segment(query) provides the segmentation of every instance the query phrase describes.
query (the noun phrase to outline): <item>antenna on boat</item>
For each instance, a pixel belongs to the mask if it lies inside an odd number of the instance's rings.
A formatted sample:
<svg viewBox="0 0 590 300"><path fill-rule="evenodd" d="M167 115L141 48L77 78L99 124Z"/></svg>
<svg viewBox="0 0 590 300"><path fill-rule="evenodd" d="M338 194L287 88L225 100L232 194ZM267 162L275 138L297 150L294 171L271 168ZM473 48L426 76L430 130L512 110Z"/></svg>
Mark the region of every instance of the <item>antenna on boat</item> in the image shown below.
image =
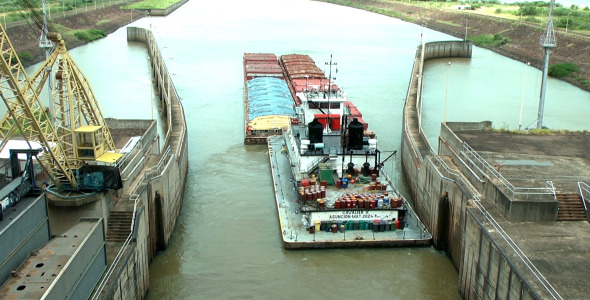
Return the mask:
<svg viewBox="0 0 590 300"><path fill-rule="evenodd" d="M335 62L333 62L332 57L332 53L330 56L330 61L325 63L325 64L329 66L329 70L328 81L329 79L328 86L328 95L327 99L328 103L328 121L330 118L330 99L331 89L332 71L332 66L336 66L338 64Z"/></svg>

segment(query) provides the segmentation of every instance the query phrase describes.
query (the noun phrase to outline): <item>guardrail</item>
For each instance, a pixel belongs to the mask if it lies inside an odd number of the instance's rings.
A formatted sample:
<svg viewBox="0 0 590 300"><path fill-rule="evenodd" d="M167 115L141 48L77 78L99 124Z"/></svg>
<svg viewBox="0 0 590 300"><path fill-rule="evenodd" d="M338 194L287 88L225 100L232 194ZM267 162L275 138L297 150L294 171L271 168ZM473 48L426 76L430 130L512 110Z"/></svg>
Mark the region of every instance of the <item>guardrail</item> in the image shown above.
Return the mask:
<svg viewBox="0 0 590 300"><path fill-rule="evenodd" d="M164 145L168 145L158 163L153 167L146 169L143 173L141 179L136 182L129 194L129 201L133 203L133 212L130 232L122 246L92 295L92 299L109 298L113 284L107 292L107 297L101 295L110 279L127 250L135 244L134 240L136 223L136 219L138 215L138 207L142 190L146 188L148 182L156 177L161 176L163 171L170 161L176 157L180 160L180 156L186 137L186 124L182 105L179 97L161 57L161 54L150 30L142 30L144 41L148 46L148 52L150 52L150 57L154 55L158 56L163 68L158 71L165 71L166 89L162 89L162 94L167 104L167 111L168 129L166 133L165 141ZM178 122L182 122L179 132L175 134L179 137L176 141L171 138L173 125L179 125ZM175 115L172 111L172 105L179 105L179 115ZM152 59L152 68L156 67ZM174 126L177 130L179 126ZM164 87L164 84L159 85ZM179 116L182 119L178 120Z"/></svg>
<svg viewBox="0 0 590 300"><path fill-rule="evenodd" d="M429 161L433 166L433 168L438 174L442 178L455 183L467 196L472 198L476 208L484 220L478 220L481 226L485 227L486 225L491 226L501 239L505 241L508 246L513 250L516 256L525 266L530 273L553 299L563 299L537 268L534 265L526 255L502 228L501 226L484 207L481 201L479 193L465 180L460 172L452 169L437 155L431 153ZM441 166L450 176L444 176L436 166L435 164ZM505 254L497 244L497 247L505 257L507 262L511 265L510 260L506 253ZM522 282L530 287L528 288L535 294L535 290L525 281ZM588 193L590 193L590 186L586 185ZM488 229L483 231L489 234Z"/></svg>
<svg viewBox="0 0 590 300"><path fill-rule="evenodd" d="M463 143L463 148L461 153L472 165L476 167L487 176L491 178L492 180L495 179L503 185L513 199L514 199L518 196L524 195L527 200L532 195L537 195L541 198L546 195L551 195L555 201L556 198L555 189L551 181L546 181L545 187L516 187L512 184L466 143Z"/></svg>
<svg viewBox="0 0 590 300"><path fill-rule="evenodd" d="M418 125L421 129L421 120L420 111L418 107L419 106L418 102L421 98L420 91L421 78L422 74L417 73L421 73L415 69L417 68L421 69L422 62L423 44L419 51L417 51L408 87L405 106L407 107L409 104L407 103L410 98L411 91L415 84L415 78L419 78L419 83L415 85L417 86L416 103L415 105L417 110L416 113L417 113ZM412 133L411 133L407 117L404 120L404 130L407 134L409 140L414 154L418 159L421 165L423 162L423 157ZM405 113L404 116L408 116Z"/></svg>
<svg viewBox="0 0 590 300"><path fill-rule="evenodd" d="M129 196L129 201L134 202L130 232L113 261L107 270L102 280L101 280L94 293L92 299L97 299L102 298L101 294L128 248L128 247L132 246L132 242L134 241L137 213L141 193L139 190L144 187L150 180L160 175L163 171L165 165L169 162L172 157L170 147L168 147L162 156L157 165L146 170L143 175L141 180L136 183Z"/></svg>
<svg viewBox="0 0 590 300"><path fill-rule="evenodd" d="M543 275L535 266L521 249L517 245L503 229L500 225L487 211L483 206L479 197L473 197L475 205L484 219L480 226L486 227L486 223L494 229L496 234L500 236L514 252L519 260L524 264L526 268L535 279L553 299L563 299ZM523 280L523 283L525 283L533 293L537 294L535 290L529 284L529 283ZM506 261L510 263L510 259L514 259L514 256L508 258L506 254L502 254L506 256ZM489 230L483 232L489 233ZM498 249L502 248L496 245ZM496 243L493 239L490 240ZM539 299L542 298L537 295Z"/></svg>
<svg viewBox="0 0 590 300"><path fill-rule="evenodd" d="M580 196L581 196L584 207L585 212L586 210L586 216L588 211L586 203L586 199L590 199L590 186L584 182L578 182L578 187Z"/></svg>
<svg viewBox="0 0 590 300"><path fill-rule="evenodd" d="M462 190L465 195L473 199L475 207L483 218L483 223L476 219L483 226L491 226L498 235L514 252L516 256L523 264L531 275L553 299L563 299L524 253L485 208L481 202L480 195L473 185L466 179L460 171L449 167L439 155L435 153L428 141L425 142L429 152L423 156L420 152L420 149L409 128L408 119L404 119L404 128L415 156L423 163L425 159L439 175L443 179L453 182ZM541 188L527 188L515 187L505 178L500 174L488 163L468 145L465 142L460 156L466 159L476 170L472 170L466 162L465 164L480 182L484 179L480 176L488 176L496 179L501 182L512 195L541 195L551 195L555 198L555 189L551 181L547 181L545 187ZM417 72L416 68L423 64L423 55L424 45L422 45L419 52L417 51L408 89L406 100L408 102L415 80L419 80L418 85L422 83L421 72ZM426 137L421 127L421 106L421 99L415 99L418 119L419 133ZM496 246L509 264L512 264L509 258L500 246ZM536 294L536 292L523 277L523 284L527 285L531 292ZM590 197L590 186L585 185L585 189ZM421 96L419 91L422 86L417 86L417 95ZM516 273L521 273L514 267ZM482 231L490 234L487 230ZM493 239L489 239L493 242L496 243ZM441 171L446 173L446 177ZM476 172L481 174L479 177Z"/></svg>

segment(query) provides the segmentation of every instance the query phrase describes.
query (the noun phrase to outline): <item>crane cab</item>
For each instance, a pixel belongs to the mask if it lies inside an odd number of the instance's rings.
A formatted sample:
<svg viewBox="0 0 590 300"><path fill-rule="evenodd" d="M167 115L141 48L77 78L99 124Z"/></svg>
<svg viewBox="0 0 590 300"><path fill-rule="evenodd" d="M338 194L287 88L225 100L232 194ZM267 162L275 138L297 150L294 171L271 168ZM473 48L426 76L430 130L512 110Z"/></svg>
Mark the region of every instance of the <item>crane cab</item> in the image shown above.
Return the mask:
<svg viewBox="0 0 590 300"><path fill-rule="evenodd" d="M103 126L97 126L85 125L87 126L82 126L74 130L76 138L75 149L75 154L79 160L94 161L106 163L115 163L123 155L118 153L108 152L105 144L106 142L103 135Z"/></svg>

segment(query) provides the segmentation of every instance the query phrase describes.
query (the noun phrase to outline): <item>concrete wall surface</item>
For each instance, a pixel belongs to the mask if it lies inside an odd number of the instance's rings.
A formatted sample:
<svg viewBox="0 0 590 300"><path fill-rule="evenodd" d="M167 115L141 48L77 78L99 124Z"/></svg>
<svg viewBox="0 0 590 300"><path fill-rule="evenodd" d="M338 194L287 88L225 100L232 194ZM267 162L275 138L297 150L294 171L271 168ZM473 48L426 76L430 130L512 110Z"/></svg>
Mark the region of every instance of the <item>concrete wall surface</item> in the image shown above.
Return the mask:
<svg viewBox="0 0 590 300"><path fill-rule="evenodd" d="M547 288L547 282L522 254L514 242L496 222L495 218L503 218L501 212L518 219L523 218L523 211L538 218L541 211L551 209L537 206L533 211L526 202L510 203L507 195L493 183L473 158L466 155L467 150L465 145L446 124L442 124L437 153L432 149L420 125L421 112L422 66L424 60L445 57L470 57L472 44L459 41L447 41L426 44L418 47L414 67L412 72L404 109L401 155L402 159L402 167L413 197L415 209L432 235L436 249L445 251L459 271L460 276L459 289L462 296L466 299L533 299L555 297L555 292ZM475 123L454 123L449 126L463 130L479 130L491 126L490 121ZM499 211L490 206L490 202L499 207ZM487 212L488 206L494 213ZM510 252L506 249L517 249ZM487 200L485 205L481 199Z"/></svg>
<svg viewBox="0 0 590 300"><path fill-rule="evenodd" d="M149 288L149 264L157 252L166 248L173 233L179 215L181 211L188 168L188 143L184 110L151 31L141 28L127 27L128 41L145 43L149 55L157 93L165 112L164 125L166 129L161 152L153 153L153 143L149 146L148 155L142 149L133 155L139 157L143 156L140 171L131 171L127 173L129 185L114 209L133 211L135 226L124 246L119 251L120 260L114 263L93 295L94 299L143 299ZM156 126L152 125L148 131L153 133ZM156 140L147 137L147 142Z"/></svg>

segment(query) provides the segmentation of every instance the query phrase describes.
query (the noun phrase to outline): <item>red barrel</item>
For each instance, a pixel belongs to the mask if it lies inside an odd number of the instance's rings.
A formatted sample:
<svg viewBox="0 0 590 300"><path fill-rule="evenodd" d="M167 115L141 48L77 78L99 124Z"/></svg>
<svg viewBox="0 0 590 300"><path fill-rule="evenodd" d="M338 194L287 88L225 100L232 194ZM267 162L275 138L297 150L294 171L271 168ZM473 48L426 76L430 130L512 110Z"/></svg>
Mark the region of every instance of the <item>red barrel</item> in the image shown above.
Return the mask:
<svg viewBox="0 0 590 300"><path fill-rule="evenodd" d="M374 209L376 207L376 203L375 200L371 199L370 202L369 208L372 209Z"/></svg>
<svg viewBox="0 0 590 300"><path fill-rule="evenodd" d="M362 199L358 200L358 207L360 208L364 208L365 206L365 200L361 198Z"/></svg>
<svg viewBox="0 0 590 300"><path fill-rule="evenodd" d="M336 224L332 224L331 227L331 232L333 233L337 233L338 231L338 225Z"/></svg>
<svg viewBox="0 0 590 300"><path fill-rule="evenodd" d="M340 209L341 207L341 202L338 198L335 202L335 207L336 209Z"/></svg>
<svg viewBox="0 0 590 300"><path fill-rule="evenodd" d="M371 179L374 183L375 182L377 178L377 174L371 174Z"/></svg>
<svg viewBox="0 0 590 300"><path fill-rule="evenodd" d="M352 201L353 200L347 199L346 202L346 208L351 208L352 206L351 207Z"/></svg>

